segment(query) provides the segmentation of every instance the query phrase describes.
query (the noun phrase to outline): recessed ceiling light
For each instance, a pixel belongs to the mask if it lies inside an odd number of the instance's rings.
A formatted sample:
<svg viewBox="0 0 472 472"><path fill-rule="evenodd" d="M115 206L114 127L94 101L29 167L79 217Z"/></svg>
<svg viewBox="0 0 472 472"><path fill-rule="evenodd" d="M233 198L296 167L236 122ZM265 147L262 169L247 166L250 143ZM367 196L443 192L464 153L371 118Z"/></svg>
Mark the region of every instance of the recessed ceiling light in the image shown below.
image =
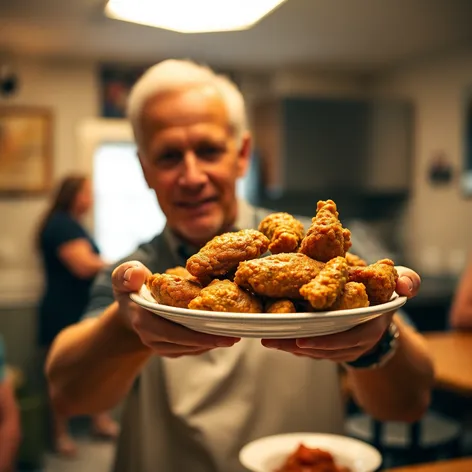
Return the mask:
<svg viewBox="0 0 472 472"><path fill-rule="evenodd" d="M276 8L287 0L109 0L105 8L106 15L112 18L121 20L175 31L183 33L194 33L241 30L248 29Z"/></svg>

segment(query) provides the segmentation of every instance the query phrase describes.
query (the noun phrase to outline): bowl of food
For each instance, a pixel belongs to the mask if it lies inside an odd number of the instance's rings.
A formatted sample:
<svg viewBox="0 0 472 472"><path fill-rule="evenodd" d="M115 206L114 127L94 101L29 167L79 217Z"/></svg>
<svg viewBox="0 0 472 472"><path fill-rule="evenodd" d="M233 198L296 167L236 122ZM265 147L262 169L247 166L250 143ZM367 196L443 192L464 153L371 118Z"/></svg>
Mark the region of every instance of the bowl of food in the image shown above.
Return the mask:
<svg viewBox="0 0 472 472"><path fill-rule="evenodd" d="M307 232L297 219L287 213L274 213L267 216L257 228L225 233L215 237L186 261L186 267L178 267L150 276L139 292L130 294L133 301L153 313L197 331L222 336L263 338L267 339L312 337L337 333L396 310L406 302L406 297L401 297L394 293L398 276L393 260L383 259L369 265L350 252L350 231L342 226L335 203L329 200L318 202L317 211Z"/></svg>
<svg viewBox="0 0 472 472"><path fill-rule="evenodd" d="M381 454L372 446L359 440L339 435L316 433L288 433L260 438L244 446L240 451L239 458L242 465L252 472L374 472L380 468L382 461Z"/></svg>

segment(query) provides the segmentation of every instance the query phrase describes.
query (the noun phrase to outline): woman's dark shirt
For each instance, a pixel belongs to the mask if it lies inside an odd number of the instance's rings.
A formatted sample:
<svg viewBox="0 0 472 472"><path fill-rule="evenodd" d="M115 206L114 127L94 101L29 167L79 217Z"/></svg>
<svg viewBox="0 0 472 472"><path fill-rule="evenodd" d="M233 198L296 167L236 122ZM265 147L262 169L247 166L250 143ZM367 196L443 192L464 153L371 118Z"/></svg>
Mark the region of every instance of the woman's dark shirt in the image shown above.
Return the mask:
<svg viewBox="0 0 472 472"><path fill-rule="evenodd" d="M45 275L45 290L39 306L39 342L41 346L49 346L55 337L63 328L76 322L80 319L88 303L89 293L94 277L87 279L82 279L73 274L59 258L59 248L64 244L77 239L88 239L95 253L99 254L98 248L93 240L83 227L66 212L56 212L47 222L40 236L40 245Z"/></svg>

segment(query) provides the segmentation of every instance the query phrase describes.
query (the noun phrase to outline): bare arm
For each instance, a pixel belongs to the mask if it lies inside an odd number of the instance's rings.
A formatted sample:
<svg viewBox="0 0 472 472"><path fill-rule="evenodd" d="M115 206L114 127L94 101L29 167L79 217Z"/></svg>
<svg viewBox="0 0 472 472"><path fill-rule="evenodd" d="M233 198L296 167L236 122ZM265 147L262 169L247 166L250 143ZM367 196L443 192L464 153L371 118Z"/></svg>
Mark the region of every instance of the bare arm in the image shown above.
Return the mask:
<svg viewBox="0 0 472 472"><path fill-rule="evenodd" d="M450 323L453 328L458 329L472 329L472 259L470 259L467 267L461 278L454 298L450 315Z"/></svg>
<svg viewBox="0 0 472 472"><path fill-rule="evenodd" d="M432 387L434 377L433 364L428 354L426 344L420 335L396 317L395 321L400 331L399 344L394 356L383 368L373 369L348 369L348 381L357 404L373 417L380 420L405 421L409 422L418 420L428 408L430 400L430 391Z"/></svg>
<svg viewBox="0 0 472 472"><path fill-rule="evenodd" d="M378 369L348 369L348 379L356 400L363 409L379 420L406 421L415 421L423 415L429 404L433 378L433 365L421 335L404 324L400 319L396 319L400 332L399 345L395 354L386 365ZM346 331L330 335L292 340L262 340L265 346L280 349L300 355L342 363L354 361L375 348L391 322L394 313L383 315ZM415 296L420 286L420 278L413 270L403 267L397 267L399 277L396 287L396 293L410 297Z"/></svg>
<svg viewBox="0 0 472 472"><path fill-rule="evenodd" d="M90 243L86 238L79 238L67 242L58 247L58 253L59 258L73 274L82 279L89 279L96 275L105 265L105 263L98 254L94 252Z"/></svg>
<svg viewBox="0 0 472 472"><path fill-rule="evenodd" d="M68 415L90 414L102 412L113 407L126 395L139 371L151 354L151 350L143 345L136 334L125 327L118 313L118 303L113 303L99 318L87 319L62 331L54 341L46 363L46 371L50 384L50 392L52 401L59 412Z"/></svg>
<svg viewBox="0 0 472 472"><path fill-rule="evenodd" d="M8 472L13 471L13 467L20 442L20 421L18 408L15 400L13 388L8 379L0 383L0 472Z"/></svg>
<svg viewBox="0 0 472 472"><path fill-rule="evenodd" d="M126 395L143 366L151 355L174 357L198 354L217 347L229 347L235 343L236 339L198 333L166 320L139 307L129 299L129 292L139 290L149 272L138 262L127 262L115 269L112 276L115 297L117 301L111 304L99 318L85 320L62 331L52 345L46 364L46 372L49 382L51 398L58 411L66 415L93 414L112 408Z"/></svg>

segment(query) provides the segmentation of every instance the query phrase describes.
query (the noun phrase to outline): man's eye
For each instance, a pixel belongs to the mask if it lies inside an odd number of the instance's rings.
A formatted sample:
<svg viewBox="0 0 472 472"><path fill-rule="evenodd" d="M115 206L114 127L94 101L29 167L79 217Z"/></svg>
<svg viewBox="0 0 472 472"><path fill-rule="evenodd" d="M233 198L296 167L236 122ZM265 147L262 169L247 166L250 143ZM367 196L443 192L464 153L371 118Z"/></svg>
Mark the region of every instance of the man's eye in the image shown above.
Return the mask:
<svg viewBox="0 0 472 472"><path fill-rule="evenodd" d="M197 152L198 156L204 158L209 159L213 159L219 157L224 151L221 147L213 146L203 146L199 148L198 147Z"/></svg>
<svg viewBox="0 0 472 472"><path fill-rule="evenodd" d="M182 153L178 151L166 151L159 155L157 161L160 162L171 162L176 161L182 158Z"/></svg>

